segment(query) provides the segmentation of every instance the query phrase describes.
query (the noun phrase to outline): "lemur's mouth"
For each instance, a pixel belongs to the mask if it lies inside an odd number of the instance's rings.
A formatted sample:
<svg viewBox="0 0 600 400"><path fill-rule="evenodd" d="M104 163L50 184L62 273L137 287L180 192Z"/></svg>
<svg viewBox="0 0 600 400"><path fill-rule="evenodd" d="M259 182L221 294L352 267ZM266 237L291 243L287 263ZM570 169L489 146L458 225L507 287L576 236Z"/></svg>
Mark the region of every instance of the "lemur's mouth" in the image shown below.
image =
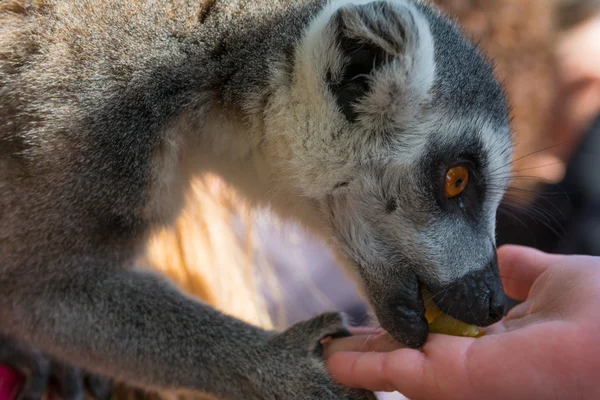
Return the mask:
<svg viewBox="0 0 600 400"><path fill-rule="evenodd" d="M430 292L430 303L434 303L444 314L458 322L479 327L486 327L497 322L504 316L506 300L495 256L485 267L469 273L449 284L441 285L427 285L426 289ZM426 307L428 302L424 300Z"/></svg>
<svg viewBox="0 0 600 400"><path fill-rule="evenodd" d="M421 291L422 286L415 275L410 275L398 280L399 285L394 287L391 291L382 292L380 287L374 287L371 296L376 313L381 327L389 333L396 340L412 348L419 348L423 346L429 334L429 329L428 322L425 315L425 309Z"/></svg>
<svg viewBox="0 0 600 400"><path fill-rule="evenodd" d="M441 285L421 282L415 275L411 277L405 275L391 291L381 291L382 285L371 287L371 296L381 326L398 341L414 348L422 347L430 332L448 334L458 336L480 337L485 333L484 328L498 321L503 317L505 309L505 297L495 258L485 267L467 274L455 281Z"/></svg>
<svg viewBox="0 0 600 400"><path fill-rule="evenodd" d="M480 337L485 335L485 330L475 325L465 323L457 320L443 312L436 304L431 294L426 289L422 289L422 294L425 311L425 317L429 325L429 332L438 333L456 336L475 337Z"/></svg>

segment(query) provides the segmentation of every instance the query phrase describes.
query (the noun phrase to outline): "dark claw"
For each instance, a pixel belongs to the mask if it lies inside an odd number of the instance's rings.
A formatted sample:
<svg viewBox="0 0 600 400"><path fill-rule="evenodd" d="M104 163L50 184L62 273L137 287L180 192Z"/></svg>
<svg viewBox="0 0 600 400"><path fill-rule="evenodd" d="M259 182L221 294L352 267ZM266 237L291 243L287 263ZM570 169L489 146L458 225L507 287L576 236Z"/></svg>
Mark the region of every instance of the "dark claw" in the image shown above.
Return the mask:
<svg viewBox="0 0 600 400"><path fill-rule="evenodd" d="M85 400L85 389L82 375L79 368L69 366L55 360L52 364L52 377L55 381L58 387L58 392L62 400Z"/></svg>
<svg viewBox="0 0 600 400"><path fill-rule="evenodd" d="M18 400L38 400L42 398L45 392L48 385L49 379L49 374L50 368L46 369L38 367L33 368L30 374L26 379L22 388L21 388L17 397Z"/></svg>
<svg viewBox="0 0 600 400"><path fill-rule="evenodd" d="M84 380L85 386L91 395L98 400L110 400L115 389L112 380L98 375L85 374Z"/></svg>

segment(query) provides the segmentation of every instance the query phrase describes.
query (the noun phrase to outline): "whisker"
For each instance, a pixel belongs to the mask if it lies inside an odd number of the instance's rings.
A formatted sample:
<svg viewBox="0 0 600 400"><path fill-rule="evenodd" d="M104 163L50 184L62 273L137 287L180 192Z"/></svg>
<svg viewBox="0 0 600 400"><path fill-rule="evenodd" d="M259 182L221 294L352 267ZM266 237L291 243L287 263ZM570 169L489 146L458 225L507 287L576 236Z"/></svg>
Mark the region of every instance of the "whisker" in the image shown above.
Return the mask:
<svg viewBox="0 0 600 400"><path fill-rule="evenodd" d="M518 170L513 171L515 172L519 172L536 169L562 164L563 164L563 161L556 161L556 162L540 165L532 167L525 168Z"/></svg>
<svg viewBox="0 0 600 400"><path fill-rule="evenodd" d="M490 173L497 172L495 171L508 167L506 166L514 165L515 163L533 155L538 154L545 151L573 142L577 141L577 139L569 139L562 142L549 146L542 148L512 160L508 163L506 163L488 172Z"/></svg>
<svg viewBox="0 0 600 400"><path fill-rule="evenodd" d="M469 307L469 312L473 317L475 321L477 326L481 326L481 324L476 316L471 310Z"/></svg>

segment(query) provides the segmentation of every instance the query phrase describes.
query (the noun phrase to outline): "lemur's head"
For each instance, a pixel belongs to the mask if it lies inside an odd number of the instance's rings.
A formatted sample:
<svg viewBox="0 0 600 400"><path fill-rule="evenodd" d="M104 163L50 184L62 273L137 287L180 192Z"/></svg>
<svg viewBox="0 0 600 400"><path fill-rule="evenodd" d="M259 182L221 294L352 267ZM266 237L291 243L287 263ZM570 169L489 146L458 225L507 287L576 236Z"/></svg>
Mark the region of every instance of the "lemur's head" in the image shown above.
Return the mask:
<svg viewBox="0 0 600 400"><path fill-rule="evenodd" d="M420 288L427 288L444 311L462 321L486 326L501 319L505 300L495 256L495 213L508 182L512 148L506 101L490 66L482 56L446 18L419 1L406 0L372 1L355 0L330 3L310 26L296 53L292 79L286 94L280 96L286 107L275 104L273 110L286 108L285 126L272 125L268 131L277 133L286 144L285 161L286 177L293 177L293 184L312 207L312 212L358 279L375 310L381 325L399 340L411 346L424 344L428 330Z"/></svg>

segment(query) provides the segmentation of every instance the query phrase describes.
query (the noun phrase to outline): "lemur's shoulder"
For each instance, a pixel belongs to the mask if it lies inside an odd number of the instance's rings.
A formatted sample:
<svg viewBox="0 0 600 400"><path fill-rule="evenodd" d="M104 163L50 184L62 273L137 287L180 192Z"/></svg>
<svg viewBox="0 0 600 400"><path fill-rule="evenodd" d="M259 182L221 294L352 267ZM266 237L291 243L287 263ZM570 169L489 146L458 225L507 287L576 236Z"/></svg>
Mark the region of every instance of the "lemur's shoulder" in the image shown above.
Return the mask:
<svg viewBox="0 0 600 400"><path fill-rule="evenodd" d="M29 251L19 241L19 232L27 232L29 238L45 246L36 254L41 257L52 248L82 248L86 236L92 243L108 236L131 237L144 229L144 212L153 180L153 159L160 152L164 129L197 89L200 63L191 63L183 39L202 19L203 2L156 2L99 0L85 1L15 1L0 2L0 188L0 215L3 245L16 254ZM107 247L117 242L107 239ZM44 237L52 237L50 245Z"/></svg>
<svg viewBox="0 0 600 400"><path fill-rule="evenodd" d="M41 244L50 233L42 229L64 232L64 237L53 236L53 241L64 241L72 249L78 248L78 238L104 239L108 231L122 237L134 237L156 218L148 205L162 203L151 199L160 186L171 161L181 158L167 136L179 119L191 110L201 115L207 104L227 103L230 108L242 109L253 99L260 99L267 89L271 63L288 56L289 45L298 40L304 26L321 4L318 0L261 1L245 0L182 1L56 0L20 1L0 2L0 188L0 210L0 218L7 238L14 237L17 231L34 233ZM37 220L54 221L40 227L28 222Z"/></svg>

